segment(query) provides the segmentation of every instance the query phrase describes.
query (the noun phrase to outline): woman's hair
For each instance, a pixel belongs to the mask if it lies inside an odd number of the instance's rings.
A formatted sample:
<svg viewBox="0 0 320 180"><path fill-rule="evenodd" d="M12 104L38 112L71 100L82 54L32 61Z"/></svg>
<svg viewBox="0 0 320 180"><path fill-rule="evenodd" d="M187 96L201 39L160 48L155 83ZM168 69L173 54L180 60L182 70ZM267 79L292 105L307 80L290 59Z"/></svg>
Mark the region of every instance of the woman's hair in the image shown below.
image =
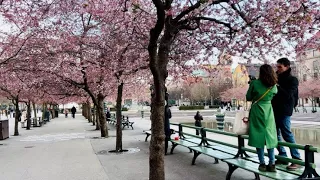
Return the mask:
<svg viewBox="0 0 320 180"><path fill-rule="evenodd" d="M275 72L271 66L267 64L265 64L260 67L260 69L259 78L264 85L268 87L274 86L277 82L278 81L277 76Z"/></svg>

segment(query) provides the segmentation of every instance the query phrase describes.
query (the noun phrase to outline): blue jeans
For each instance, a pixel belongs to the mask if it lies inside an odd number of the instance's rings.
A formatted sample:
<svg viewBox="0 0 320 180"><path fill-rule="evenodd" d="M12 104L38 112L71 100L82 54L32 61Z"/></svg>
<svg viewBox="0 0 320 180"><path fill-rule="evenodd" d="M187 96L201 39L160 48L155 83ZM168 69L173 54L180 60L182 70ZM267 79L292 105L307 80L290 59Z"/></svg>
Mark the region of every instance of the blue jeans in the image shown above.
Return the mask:
<svg viewBox="0 0 320 180"><path fill-rule="evenodd" d="M275 159L274 148L269 148L271 149L267 149L268 153L269 160L269 164L271 165L275 164ZM265 164L264 155L264 148L256 148L258 156L260 163L261 164Z"/></svg>
<svg viewBox="0 0 320 180"><path fill-rule="evenodd" d="M290 116L275 116L276 125L277 129L277 135L279 143L281 140L281 136L287 142L291 143L295 143L295 140L292 132L291 131L291 125ZM290 148L290 151L292 158L297 159L301 159L300 156L300 154L296 148ZM284 147L282 146L278 146L277 148L279 152L279 155L282 156L287 157L286 151Z"/></svg>

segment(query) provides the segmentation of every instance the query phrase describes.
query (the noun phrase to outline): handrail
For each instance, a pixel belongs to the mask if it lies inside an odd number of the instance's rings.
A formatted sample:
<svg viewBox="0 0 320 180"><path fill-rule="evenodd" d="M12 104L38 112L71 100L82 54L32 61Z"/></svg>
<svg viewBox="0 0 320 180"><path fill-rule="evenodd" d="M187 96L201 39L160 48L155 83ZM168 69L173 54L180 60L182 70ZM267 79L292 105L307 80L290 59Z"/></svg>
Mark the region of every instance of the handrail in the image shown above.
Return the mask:
<svg viewBox="0 0 320 180"><path fill-rule="evenodd" d="M234 137L237 137L238 135L234 133L227 132L219 130L207 128L204 128L205 131L210 132L216 133L219 134L226 135Z"/></svg>

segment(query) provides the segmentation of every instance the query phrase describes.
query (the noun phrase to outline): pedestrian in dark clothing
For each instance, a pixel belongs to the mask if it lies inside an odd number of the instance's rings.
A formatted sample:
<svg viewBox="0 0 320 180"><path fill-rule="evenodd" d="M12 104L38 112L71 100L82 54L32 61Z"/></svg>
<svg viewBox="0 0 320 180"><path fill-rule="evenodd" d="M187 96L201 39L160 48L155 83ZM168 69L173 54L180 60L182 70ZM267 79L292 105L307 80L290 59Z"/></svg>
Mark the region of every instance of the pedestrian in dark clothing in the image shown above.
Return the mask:
<svg viewBox="0 0 320 180"><path fill-rule="evenodd" d="M200 127L202 127L201 121L203 120L203 117L201 116L199 111L198 110L195 116L194 115L195 122L195 126ZM199 135L200 134L198 129L197 131L196 129L196 135Z"/></svg>
<svg viewBox="0 0 320 180"><path fill-rule="evenodd" d="M110 110L107 110L106 115L107 122L108 121L110 121L111 115L109 111Z"/></svg>
<svg viewBox="0 0 320 180"><path fill-rule="evenodd" d="M291 75L290 61L286 58L282 58L277 61L278 86L278 93L274 97L272 101L272 105L273 107L276 124L278 139L279 143L281 140L281 136L287 142L291 143L295 143L295 139L291 130L291 124L290 119L293 113L293 109L296 107L298 100L298 79ZM290 148L290 152L293 159L301 159L298 150L295 148ZM287 156L286 151L283 146L278 146L277 148L280 156ZM294 170L300 167L294 163L287 167L288 170ZM288 163L277 160L275 164L288 164Z"/></svg>
<svg viewBox="0 0 320 180"><path fill-rule="evenodd" d="M169 94L167 92L165 97L166 101L165 112L164 124L165 140L165 154L167 154L168 144L168 143L170 140L171 133L170 126L170 120L168 120L172 117L171 113L171 109L170 111L168 103L168 98Z"/></svg>
<svg viewBox="0 0 320 180"><path fill-rule="evenodd" d="M71 109L72 117L75 118L76 108L73 106Z"/></svg>

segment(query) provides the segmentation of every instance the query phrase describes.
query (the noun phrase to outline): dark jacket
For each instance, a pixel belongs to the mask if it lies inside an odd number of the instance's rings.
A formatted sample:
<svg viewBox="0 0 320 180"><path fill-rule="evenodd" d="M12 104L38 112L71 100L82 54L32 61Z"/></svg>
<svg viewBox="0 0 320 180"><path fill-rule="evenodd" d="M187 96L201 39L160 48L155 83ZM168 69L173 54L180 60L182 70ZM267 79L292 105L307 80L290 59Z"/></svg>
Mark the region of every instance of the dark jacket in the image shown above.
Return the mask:
<svg viewBox="0 0 320 180"><path fill-rule="evenodd" d="M169 119L172 117L171 112L171 111L168 106L165 106L165 116L164 129L166 137L170 137L171 134L170 129L170 123Z"/></svg>
<svg viewBox="0 0 320 180"><path fill-rule="evenodd" d="M75 114L76 113L76 109L77 108L73 107L71 109L72 114Z"/></svg>
<svg viewBox="0 0 320 180"><path fill-rule="evenodd" d="M278 92L274 97L272 101L273 110L275 116L291 116L293 112L294 107L297 105L298 99L298 87L299 83L297 78L291 75L291 68L288 69L288 70L278 75Z"/></svg>

